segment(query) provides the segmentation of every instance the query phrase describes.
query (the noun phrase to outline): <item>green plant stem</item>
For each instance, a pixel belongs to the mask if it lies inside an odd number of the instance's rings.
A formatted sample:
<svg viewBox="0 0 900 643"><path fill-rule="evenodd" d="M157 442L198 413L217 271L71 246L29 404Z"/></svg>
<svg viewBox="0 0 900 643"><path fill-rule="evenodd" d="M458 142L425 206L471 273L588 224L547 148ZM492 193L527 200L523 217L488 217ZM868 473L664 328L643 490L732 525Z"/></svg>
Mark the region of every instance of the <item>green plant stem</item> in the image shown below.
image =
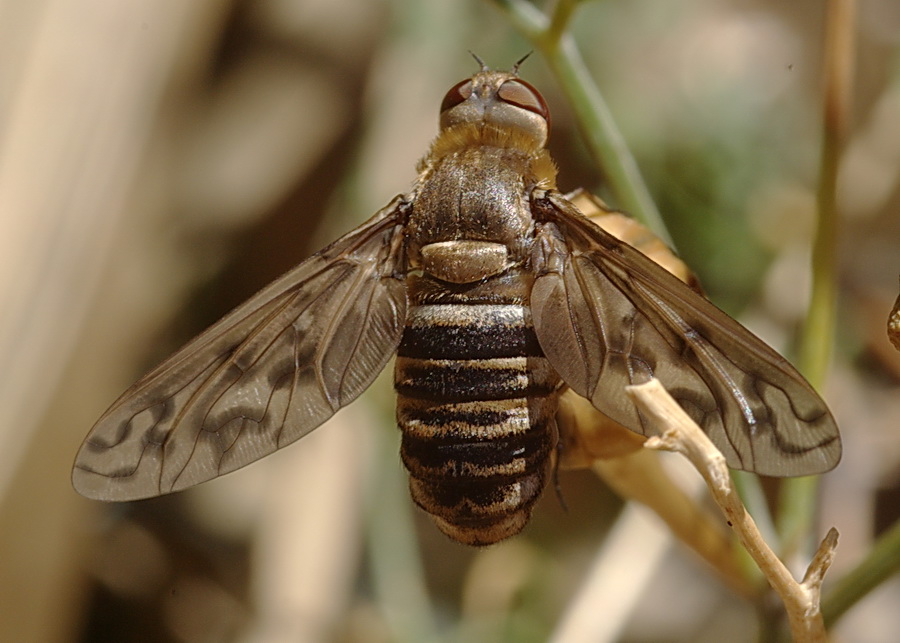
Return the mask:
<svg viewBox="0 0 900 643"><path fill-rule="evenodd" d="M822 155L820 161L820 175L817 194L818 224L812 258L813 280L810 307L800 347L800 359L805 374L815 386L822 386L827 372L834 335L836 303L836 254L838 230L837 181L840 161L849 131L855 55L856 0L828 0L827 9L824 72L825 78Z"/></svg>
<svg viewBox="0 0 900 643"><path fill-rule="evenodd" d="M545 33L545 37L548 42L558 41L563 35L566 29L577 4L577 0L558 0L552 10L550 23Z"/></svg>
<svg viewBox="0 0 900 643"><path fill-rule="evenodd" d="M613 119L605 100L588 71L573 39L565 30L577 3L572 0L560 0L551 19L525 0L492 0L496 6L506 14L513 25L540 51L558 80L574 111L592 159L606 176L621 208L640 220L671 246L672 241L635 161Z"/></svg>
<svg viewBox="0 0 900 643"><path fill-rule="evenodd" d="M812 289L809 310L800 340L799 355L799 368L816 388L822 389L831 357L836 315L836 257L838 218L836 195L839 164L847 136L854 60L855 0L829 0L827 7L824 72L825 77L823 139L817 195L818 220L812 255ZM790 552L803 545L813 523L817 485L817 478L800 478L784 481L781 494L779 529L786 552Z"/></svg>
<svg viewBox="0 0 900 643"><path fill-rule="evenodd" d="M831 586L822 599L821 608L826 625L830 627L843 614L873 589L900 570L900 521L898 521L884 534L876 542L866 557L861 563Z"/></svg>

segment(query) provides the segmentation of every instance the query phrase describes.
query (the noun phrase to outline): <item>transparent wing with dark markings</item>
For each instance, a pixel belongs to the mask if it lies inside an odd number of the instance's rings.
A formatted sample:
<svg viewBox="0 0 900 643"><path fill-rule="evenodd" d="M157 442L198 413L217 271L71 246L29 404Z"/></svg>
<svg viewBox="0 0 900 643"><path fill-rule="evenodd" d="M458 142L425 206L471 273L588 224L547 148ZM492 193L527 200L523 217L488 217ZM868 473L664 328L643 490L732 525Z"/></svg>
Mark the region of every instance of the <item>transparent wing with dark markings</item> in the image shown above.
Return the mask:
<svg viewBox="0 0 900 643"><path fill-rule="evenodd" d="M304 436L358 396L374 380L397 349L406 317L406 290L401 272L404 256L400 197L368 221L269 285L189 343L125 392L94 426L77 455L73 471L73 485L82 495L103 500L129 500L159 495L197 484L244 466Z"/></svg>
<svg viewBox="0 0 900 643"><path fill-rule="evenodd" d="M567 384L605 414L638 433L653 434L624 392L624 386L656 377L705 431L725 456L729 466L772 476L808 475L828 471L840 461L841 447L838 429L826 405L804 378L782 357L746 329L631 246L621 242L585 219L563 196L552 191L535 206L540 223L532 259L536 275L531 301L536 334L545 354Z"/></svg>

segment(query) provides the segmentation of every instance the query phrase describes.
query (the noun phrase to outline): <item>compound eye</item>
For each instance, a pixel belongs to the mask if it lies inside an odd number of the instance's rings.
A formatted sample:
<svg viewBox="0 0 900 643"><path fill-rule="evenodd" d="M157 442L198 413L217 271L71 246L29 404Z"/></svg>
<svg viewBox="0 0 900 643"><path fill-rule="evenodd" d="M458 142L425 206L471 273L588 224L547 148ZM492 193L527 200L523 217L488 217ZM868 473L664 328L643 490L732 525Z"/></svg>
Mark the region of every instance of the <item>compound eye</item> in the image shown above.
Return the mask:
<svg viewBox="0 0 900 643"><path fill-rule="evenodd" d="M498 89L497 96L504 102L537 114L543 118L549 125L550 121L550 115L549 110L542 96L535 88L525 81L518 79L512 79L504 82Z"/></svg>
<svg viewBox="0 0 900 643"><path fill-rule="evenodd" d="M466 79L453 86L446 94L442 102L440 110L443 113L462 103L472 95L473 89L472 79Z"/></svg>

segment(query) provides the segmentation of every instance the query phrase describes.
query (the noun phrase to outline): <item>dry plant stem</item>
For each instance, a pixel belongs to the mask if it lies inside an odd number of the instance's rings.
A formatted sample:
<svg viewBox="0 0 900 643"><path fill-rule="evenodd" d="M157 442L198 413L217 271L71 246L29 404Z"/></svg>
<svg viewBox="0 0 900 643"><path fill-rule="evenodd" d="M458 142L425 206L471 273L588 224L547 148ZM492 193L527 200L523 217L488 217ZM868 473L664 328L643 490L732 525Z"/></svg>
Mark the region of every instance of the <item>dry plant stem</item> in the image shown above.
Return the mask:
<svg viewBox="0 0 900 643"><path fill-rule="evenodd" d="M750 585L735 564L735 545L733 540L721 526L721 521L693 498L688 495L671 479L663 468L656 454L643 449L635 453L616 458L595 460L591 468L621 497L641 503L653 511L667 526L675 536L709 564L735 593L748 598L755 594L755 588Z"/></svg>
<svg viewBox="0 0 900 643"><path fill-rule="evenodd" d="M819 548L803 579L799 584L762 538L753 520L742 504L733 486L724 458L702 431L669 395L658 381L652 380L645 384L628 387L628 392L643 413L661 429L661 436L648 438L646 447L679 452L686 456L706 480L715 501L719 505L742 544L760 568L768 581L784 602L793 638L796 642L827 641L824 623L819 604L820 590L823 577L833 559L838 535L836 529L831 529Z"/></svg>
<svg viewBox="0 0 900 643"><path fill-rule="evenodd" d="M738 567L736 554L742 553L733 536L724 526L720 516L708 504L696 500L703 482L695 476L679 476L690 471L674 471L664 466L659 454L644 448L645 438L615 423L598 412L588 400L567 390L562 396L557 416L559 423L575 429L564 433L566 438L560 448L560 469L591 469L620 497L642 504L663 521L671 533L708 563L735 593L748 598L755 596L758 590L758 574L746 573L747 564L743 569Z"/></svg>
<svg viewBox="0 0 900 643"><path fill-rule="evenodd" d="M649 587L653 585L659 568L670 554L672 541L671 537L647 508L630 502L618 516L592 560L586 566L584 578L577 592L567 602L564 612L547 640L551 643L613 643L621 640L628 624L641 609ZM643 449L645 455L654 456L658 455ZM634 551L639 551L641 556L634 556ZM475 640L489 640L483 637Z"/></svg>

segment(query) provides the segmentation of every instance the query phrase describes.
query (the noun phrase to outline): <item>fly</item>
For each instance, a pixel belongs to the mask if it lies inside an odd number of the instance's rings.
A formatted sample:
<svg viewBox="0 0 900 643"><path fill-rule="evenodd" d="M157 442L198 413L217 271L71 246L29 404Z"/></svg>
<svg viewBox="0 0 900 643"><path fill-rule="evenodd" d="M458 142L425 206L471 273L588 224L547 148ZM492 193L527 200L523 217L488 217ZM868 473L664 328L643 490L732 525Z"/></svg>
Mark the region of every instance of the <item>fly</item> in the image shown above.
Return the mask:
<svg viewBox="0 0 900 643"><path fill-rule="evenodd" d="M826 405L800 374L771 348L641 252L592 223L555 186L556 168L546 149L551 117L540 92L512 72L490 71L484 64L479 72L449 89L440 107L440 133L419 165L415 185L364 223L279 278L193 340L129 388L96 423L77 454L72 484L84 496L107 501L137 500L180 490L238 469L306 435L363 392L396 353L397 420L402 433L401 457L409 472L411 496L449 537L469 545L488 545L520 532L547 483L555 448L572 428L557 422L558 396L567 388L588 399L597 410L644 436L653 433L625 393L625 386L656 377L707 433L732 467L771 476L809 475L831 470L841 457L838 429Z"/></svg>

